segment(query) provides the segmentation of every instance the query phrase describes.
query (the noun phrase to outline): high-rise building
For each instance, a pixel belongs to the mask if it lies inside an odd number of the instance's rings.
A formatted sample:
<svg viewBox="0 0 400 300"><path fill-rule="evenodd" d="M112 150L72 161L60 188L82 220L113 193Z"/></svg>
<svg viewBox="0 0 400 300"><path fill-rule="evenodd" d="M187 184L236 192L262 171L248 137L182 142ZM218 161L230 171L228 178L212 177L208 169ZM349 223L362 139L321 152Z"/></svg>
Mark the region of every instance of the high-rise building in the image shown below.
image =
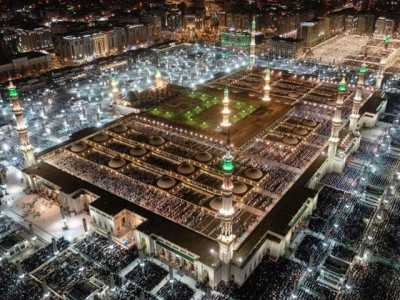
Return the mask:
<svg viewBox="0 0 400 300"><path fill-rule="evenodd" d="M380 17L376 20L375 25L374 36L378 37L379 38L388 36L392 36L394 31L394 24L395 24L394 20L389 19L382 17Z"/></svg>

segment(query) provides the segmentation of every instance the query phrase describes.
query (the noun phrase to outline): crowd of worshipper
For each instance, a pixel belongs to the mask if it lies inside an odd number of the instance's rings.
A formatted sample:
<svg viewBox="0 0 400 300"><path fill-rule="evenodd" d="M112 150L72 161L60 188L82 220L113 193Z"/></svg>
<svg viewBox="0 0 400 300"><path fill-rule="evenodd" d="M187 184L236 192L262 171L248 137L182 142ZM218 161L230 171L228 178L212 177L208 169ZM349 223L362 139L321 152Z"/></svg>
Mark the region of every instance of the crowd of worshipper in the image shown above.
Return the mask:
<svg viewBox="0 0 400 300"><path fill-rule="evenodd" d="M109 243L108 239L102 235L96 232L93 232L88 235L82 240L76 243L74 246L75 249L91 258L95 262L105 267L112 272L116 273L124 268L128 265L138 257L138 253L136 248L134 247L128 250L114 242Z"/></svg>
<svg viewBox="0 0 400 300"><path fill-rule="evenodd" d="M330 232L330 237L335 240L340 242L348 246L353 247L359 244L363 238L363 234L365 231L368 225L365 220L368 220L373 214L373 208L362 203L352 201L354 202L350 204L348 209L344 208L336 212L335 216L329 219L327 227L332 229ZM342 205L346 207L346 204Z"/></svg>
<svg viewBox="0 0 400 300"><path fill-rule="evenodd" d="M322 59L322 62L331 64L334 63L339 63L343 61L346 56L358 54L360 50L360 48L366 45L368 41L365 37L360 37L352 35L343 35L341 38L335 39L326 44L314 48L312 52L312 57L318 59ZM348 46L351 45L351 47Z"/></svg>
<svg viewBox="0 0 400 300"><path fill-rule="evenodd" d="M382 299L395 300L400 298L400 285L398 284L400 279L400 271L393 266L377 262L378 263L373 263L366 266L356 266L353 272L353 278L351 282L351 288L347 290L343 294L342 299L347 300L365 300Z"/></svg>
<svg viewBox="0 0 400 300"><path fill-rule="evenodd" d="M231 296L235 299L252 299L256 300L263 299L289 299L294 287L295 283L299 278L305 268L301 264L282 257L275 261L271 261L268 257L264 257L255 270L249 276L245 282L238 291L234 292Z"/></svg>
<svg viewBox="0 0 400 300"><path fill-rule="evenodd" d="M150 119L146 120L142 119L140 120L136 120L133 122L129 123L129 127L138 132L142 134L146 139L144 142L148 141L148 136L158 136L170 141L176 144L184 147L193 151L199 152L203 152L205 151L209 152L212 156L221 157L224 151L221 147L221 143L216 140L207 140L206 144L196 139L196 136L190 135L182 129L174 129L174 126L170 125L167 125L164 127L152 124Z"/></svg>
<svg viewBox="0 0 400 300"><path fill-rule="evenodd" d="M197 205L201 205L205 201L210 198L210 195L198 190L193 189L186 185L181 188L177 190L174 194L176 196Z"/></svg>
<svg viewBox="0 0 400 300"><path fill-rule="evenodd" d="M199 173L195 178L195 180L200 183L207 186L210 186L216 189L220 189L220 188L222 185L222 179L204 172Z"/></svg>
<svg viewBox="0 0 400 300"><path fill-rule="evenodd" d="M111 143L107 143L103 146L105 146L109 148L120 153L129 153L129 152L132 148L132 147L126 144L113 140Z"/></svg>
<svg viewBox="0 0 400 300"><path fill-rule="evenodd" d="M291 172L292 171L282 169L277 167L271 167L266 176L261 182L260 185L263 189L267 190L273 193L280 194L287 190L289 185L295 178L295 173Z"/></svg>
<svg viewBox="0 0 400 300"><path fill-rule="evenodd" d="M173 87L169 84L164 83L163 87L152 89L148 89L143 91L138 94L138 98L136 101L132 102L132 106L140 109L144 109L156 106L164 102L169 99L170 99L179 95L179 91Z"/></svg>
<svg viewBox="0 0 400 300"><path fill-rule="evenodd" d="M149 292L161 282L169 273L165 269L149 260L145 260L136 266L130 271L125 275L125 278L133 282L144 290Z"/></svg>
<svg viewBox="0 0 400 300"><path fill-rule="evenodd" d="M328 137L321 136L316 134L311 134L307 136L306 141L311 144L319 146L323 146L327 144L328 140Z"/></svg>
<svg viewBox="0 0 400 300"><path fill-rule="evenodd" d="M194 290L184 283L175 279L171 281L170 281L163 286L157 293L156 296L162 298L160 299L169 300L173 300L177 299L184 300L189 300L193 297L194 293Z"/></svg>
<svg viewBox="0 0 400 300"><path fill-rule="evenodd" d="M141 299L148 300L156 300L157 298L151 294L145 292L140 288L133 283L130 282L126 282L122 287L117 289L113 294L111 299L116 300L143 300ZM140 298L143 297L145 298Z"/></svg>
<svg viewBox="0 0 400 300"><path fill-rule="evenodd" d="M154 173L138 167L132 165L128 168L123 170L122 173L130 177L140 181L146 184L149 184L156 185L157 179L161 176Z"/></svg>
<svg viewBox="0 0 400 300"><path fill-rule="evenodd" d="M325 235L328 229L330 238L343 243L352 247L357 246L362 239L365 230L368 224L364 221L373 215L373 208L362 203L357 200L357 197L330 187L324 187L320 192L318 199L316 210L314 212L309 224L309 229L317 233Z"/></svg>
<svg viewBox="0 0 400 300"><path fill-rule="evenodd" d="M179 164L175 162L172 160L160 157L160 156L152 154L153 155L150 155L144 160L148 163L154 166L159 167L167 171L175 171Z"/></svg>
<svg viewBox="0 0 400 300"><path fill-rule="evenodd" d="M73 252L67 249L57 255L57 257L34 271L31 275L41 281L46 280L48 286L59 294L63 294L74 284L83 278L89 278L98 273L101 268L92 262L82 259L82 265L80 262L79 254Z"/></svg>
<svg viewBox="0 0 400 300"><path fill-rule="evenodd" d="M237 292L240 288L238 284L237 284L232 280L226 283L222 281L214 288L214 292L211 293L211 300L221 300L232 299L231 295L233 294L237 294ZM206 290L206 294L200 299L203 300L208 300L207 289Z"/></svg>
<svg viewBox="0 0 400 300"><path fill-rule="evenodd" d="M315 265L318 265L326 255L326 248L323 244L323 240L310 235L305 235L303 239L298 246L295 251L295 257L308 265L311 255L313 255L314 259Z"/></svg>
<svg viewBox="0 0 400 300"><path fill-rule="evenodd" d="M358 180L361 179L363 173L363 169L357 166L346 166L343 171L344 172L338 173L333 172L327 174L322 178L321 182L328 186L334 187L341 190L349 192L353 192L356 186Z"/></svg>
<svg viewBox="0 0 400 300"><path fill-rule="evenodd" d="M24 271L29 272L31 272L47 261L51 259L54 255L53 248L52 244L49 244L44 247L39 249L22 261L22 266ZM62 237L56 241L58 251L62 251L66 249L70 244L70 242L63 237Z"/></svg>
<svg viewBox="0 0 400 300"><path fill-rule="evenodd" d="M30 140L35 149L42 150L53 146L68 138L70 134L80 130L85 127L96 126L100 120L107 119L115 114L114 109L105 104L103 109L99 101L98 106L89 104L88 98L90 93L92 99L98 101L100 96L99 89L96 89L96 95L89 91L87 80L82 83L87 86L79 89L74 84L73 87L69 87L58 85L51 89L38 89L34 91L20 93L20 101L24 111L24 118L26 123L29 128ZM8 146L4 153L12 164L19 167L24 167L24 162L23 157L18 155L19 137L13 128L7 130L6 126L3 126L0 136L0 143L7 143ZM4 124L13 122L11 118L12 114L6 114L0 118L4 120Z"/></svg>
<svg viewBox="0 0 400 300"><path fill-rule="evenodd" d="M4 237L5 237L21 228L21 226L10 218L4 215L0 215L0 240Z"/></svg>
<svg viewBox="0 0 400 300"><path fill-rule="evenodd" d="M318 276L319 276L317 272L309 273L305 278L298 295L298 299L305 300L323 299L330 300L334 300L337 296L337 292L330 288L329 288L317 280Z"/></svg>
<svg viewBox="0 0 400 300"><path fill-rule="evenodd" d="M162 195L155 191L148 188L132 178L123 175L118 173L110 177L108 171L100 168L96 165L82 159L79 159L74 156L67 156L54 162L56 166L69 173L82 179L92 183L108 191L164 216L190 227L200 231L207 227L209 223L213 222L217 218L209 213L197 206L187 202L174 196L170 196ZM207 219L207 223L201 223L202 219Z"/></svg>
<svg viewBox="0 0 400 300"><path fill-rule="evenodd" d="M373 239L371 246L372 253L377 253L382 256L386 257L386 258L395 262L400 260L400 198L393 196L387 197L388 204L386 209L384 209L382 215L375 219L377 222L377 226L375 226L372 233Z"/></svg>
<svg viewBox="0 0 400 300"><path fill-rule="evenodd" d="M37 300L42 299L43 295L44 295L42 287L40 283L30 277L25 273L23 277L19 276L22 275L19 273L15 264L3 259L0 263L0 299L15 300L28 299Z"/></svg>
<svg viewBox="0 0 400 300"><path fill-rule="evenodd" d="M355 254L356 253L352 250L342 245L337 244L332 248L331 255L333 256L341 259L348 262L351 262Z"/></svg>
<svg viewBox="0 0 400 300"><path fill-rule="evenodd" d="M244 197L243 202L247 205L257 208L261 210L267 210L270 206L273 203L274 199L265 195L253 191L250 193L246 194L246 197Z"/></svg>

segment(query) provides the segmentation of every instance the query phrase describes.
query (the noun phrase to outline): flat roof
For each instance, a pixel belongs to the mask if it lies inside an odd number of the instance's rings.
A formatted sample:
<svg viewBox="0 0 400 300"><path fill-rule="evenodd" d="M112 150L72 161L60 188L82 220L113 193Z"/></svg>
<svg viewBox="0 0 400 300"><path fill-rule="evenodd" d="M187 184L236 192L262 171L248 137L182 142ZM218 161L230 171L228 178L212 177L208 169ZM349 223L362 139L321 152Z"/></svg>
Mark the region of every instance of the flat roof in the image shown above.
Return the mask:
<svg viewBox="0 0 400 300"><path fill-rule="evenodd" d="M97 287L89 282L85 281L80 281L72 286L67 292L65 295L66 299L73 300L86 300L91 294L97 290Z"/></svg>
<svg viewBox="0 0 400 300"><path fill-rule="evenodd" d="M34 174L43 178L48 181L52 182L60 187L63 193L70 194L79 189L83 188L99 196L100 197L89 205L113 217L125 209L129 210L142 216L148 220L144 222L137 229L147 234L153 233L168 240L193 253L198 255L200 261L210 266L220 259L209 252L212 247L218 254L219 246L217 242L209 238L148 210L85 181L71 175L49 164L42 161L35 166L25 169L24 172L28 174Z"/></svg>
<svg viewBox="0 0 400 300"><path fill-rule="evenodd" d="M290 229L289 224L290 222L308 198L313 197L319 192L305 186L320 167L326 159L326 155L320 154L318 157L307 169L277 203L252 232L249 236L234 253L234 258L240 258L247 257L242 261L241 265L245 264L255 250L255 246L271 236L265 233L271 231L282 236L286 235Z"/></svg>
<svg viewBox="0 0 400 300"><path fill-rule="evenodd" d="M372 94L372 95L360 109L360 115L362 116L363 114L367 112L375 114L377 111L382 102L385 100L384 92L382 91L377 91Z"/></svg>
<svg viewBox="0 0 400 300"><path fill-rule="evenodd" d="M0 248L1 248L7 251L9 249L20 243L25 240L19 233L18 231L17 231L3 238L0 242Z"/></svg>

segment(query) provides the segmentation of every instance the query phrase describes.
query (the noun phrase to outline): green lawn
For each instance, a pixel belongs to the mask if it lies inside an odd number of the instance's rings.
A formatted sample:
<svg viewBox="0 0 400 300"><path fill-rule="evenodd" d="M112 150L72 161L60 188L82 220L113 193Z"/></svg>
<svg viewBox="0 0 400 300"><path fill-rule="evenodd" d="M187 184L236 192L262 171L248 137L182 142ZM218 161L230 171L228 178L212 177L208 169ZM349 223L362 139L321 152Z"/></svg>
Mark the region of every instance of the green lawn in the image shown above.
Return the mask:
<svg viewBox="0 0 400 300"><path fill-rule="evenodd" d="M179 123L203 129L209 129L217 127L222 119L222 99L207 94L196 92L189 92L185 94L169 101L155 108L148 110L148 113L157 116L167 119L172 119ZM258 107L250 105L244 102L231 99L230 104L231 113L230 120L233 124L249 115L257 109Z"/></svg>

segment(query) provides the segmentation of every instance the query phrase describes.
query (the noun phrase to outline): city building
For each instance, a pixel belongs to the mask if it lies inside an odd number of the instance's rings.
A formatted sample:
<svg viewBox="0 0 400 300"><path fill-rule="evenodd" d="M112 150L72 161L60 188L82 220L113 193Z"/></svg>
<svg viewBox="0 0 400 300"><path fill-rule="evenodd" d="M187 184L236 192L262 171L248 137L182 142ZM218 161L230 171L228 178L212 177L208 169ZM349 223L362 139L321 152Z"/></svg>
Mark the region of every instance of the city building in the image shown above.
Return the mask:
<svg viewBox="0 0 400 300"><path fill-rule="evenodd" d="M302 39L289 38L273 37L271 40L271 45L269 51L269 55L275 57L279 57L286 58L295 59L303 55L303 52L304 44Z"/></svg>
<svg viewBox="0 0 400 300"><path fill-rule="evenodd" d="M325 40L329 37L329 18L321 18L305 22L301 22L299 30L298 37L304 41L304 47L309 48L314 46L320 43Z"/></svg>
<svg viewBox="0 0 400 300"><path fill-rule="evenodd" d="M3 81L13 78L25 76L33 76L51 69L52 65L52 59L50 54L45 52L27 52L25 53L20 53L0 60L0 80Z"/></svg>
<svg viewBox="0 0 400 300"><path fill-rule="evenodd" d="M122 53L123 51L131 48L140 46L143 43L151 42L153 38L153 25L135 24L128 24L124 26L126 27L116 26L112 28L104 28L93 29L74 34L61 34L53 36L54 42L54 50L57 57L64 63L69 63L76 64L91 61L98 58Z"/></svg>
<svg viewBox="0 0 400 300"><path fill-rule="evenodd" d="M52 37L51 39L52 34L50 28L44 27L39 27L35 28L29 29L24 29L20 28L15 30L15 31L19 38L19 51L22 52L36 51L45 50L49 50L53 48Z"/></svg>
<svg viewBox="0 0 400 300"><path fill-rule="evenodd" d="M375 25L374 36L378 38L382 38L388 36L392 36L394 32L394 27L395 23L394 20L389 19L381 17L380 17L376 20Z"/></svg>

